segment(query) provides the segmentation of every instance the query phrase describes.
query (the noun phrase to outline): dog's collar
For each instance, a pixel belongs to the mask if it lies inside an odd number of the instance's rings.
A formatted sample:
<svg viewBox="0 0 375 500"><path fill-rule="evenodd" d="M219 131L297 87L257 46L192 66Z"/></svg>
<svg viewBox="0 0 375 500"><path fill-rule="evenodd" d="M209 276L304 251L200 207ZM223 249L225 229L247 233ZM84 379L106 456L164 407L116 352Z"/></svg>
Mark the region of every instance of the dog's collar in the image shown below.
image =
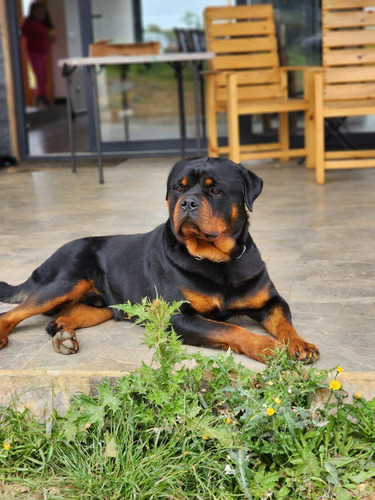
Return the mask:
<svg viewBox="0 0 375 500"><path fill-rule="evenodd" d="M241 258L245 252L247 248L244 244L241 252L236 258L237 260ZM211 262L219 263L224 262L228 262L224 260L211 260L210 258ZM194 258L199 261L203 260L207 260L205 258L201 257L199 257L195 256Z"/></svg>
<svg viewBox="0 0 375 500"><path fill-rule="evenodd" d="M247 248L246 245L243 245L243 248L240 254L238 254L240 255L236 257L237 260L241 258L244 254Z"/></svg>

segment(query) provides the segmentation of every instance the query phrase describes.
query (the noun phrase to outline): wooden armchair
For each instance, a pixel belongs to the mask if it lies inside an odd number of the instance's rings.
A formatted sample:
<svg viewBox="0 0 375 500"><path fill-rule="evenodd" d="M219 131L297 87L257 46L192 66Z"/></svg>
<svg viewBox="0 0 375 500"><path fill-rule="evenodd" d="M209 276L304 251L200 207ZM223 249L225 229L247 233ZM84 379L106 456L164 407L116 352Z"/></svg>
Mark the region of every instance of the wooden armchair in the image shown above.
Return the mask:
<svg viewBox="0 0 375 500"><path fill-rule="evenodd" d="M313 137L312 114L309 96L312 89L311 73L306 72L304 80L304 99L290 98L288 94L288 71L304 69L302 68L280 67L273 9L271 4L224 7L207 7L204 12L206 44L207 50L215 53L215 58L209 62L210 68L206 76L206 113L207 121L208 153L211 157L227 153L232 161L239 162L245 159L277 158L286 161L293 156L306 156L311 149L307 147L295 149L289 149L289 112L303 111L305 116L305 128L312 129L306 137ZM239 130L239 115L271 114L278 113L278 142L270 143L240 145ZM225 112L227 117L229 147L220 147L218 143L217 112Z"/></svg>
<svg viewBox="0 0 375 500"><path fill-rule="evenodd" d="M315 144L316 179L318 184L323 184L325 180L325 170L350 168L375 167L375 150L362 150L352 149L341 151L325 151L325 133L324 120L329 119L356 116L375 115L375 0L322 0L322 26L323 68L315 72L315 112L316 128L315 135L311 139Z"/></svg>

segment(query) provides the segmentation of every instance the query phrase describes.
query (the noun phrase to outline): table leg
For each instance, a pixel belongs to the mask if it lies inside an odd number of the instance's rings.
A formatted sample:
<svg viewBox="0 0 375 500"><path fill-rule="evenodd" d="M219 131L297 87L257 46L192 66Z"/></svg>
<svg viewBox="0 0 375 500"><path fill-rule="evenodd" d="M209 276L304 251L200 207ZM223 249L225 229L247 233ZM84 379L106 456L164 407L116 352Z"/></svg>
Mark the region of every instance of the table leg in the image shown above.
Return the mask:
<svg viewBox="0 0 375 500"><path fill-rule="evenodd" d="M204 77L202 74L203 66L204 65L200 62L198 66L199 81L200 93L200 99L202 127L202 137L206 139L206 122L205 101L205 86Z"/></svg>
<svg viewBox="0 0 375 500"><path fill-rule="evenodd" d="M201 146L200 125L200 120L199 97L199 84L198 77L199 79L198 70L198 63L195 61L193 61L193 67L194 89L194 98L195 120L195 129L196 137L197 153L199 157L201 154Z"/></svg>
<svg viewBox="0 0 375 500"><path fill-rule="evenodd" d="M185 142L186 134L185 111L184 101L183 80L183 67L181 62L175 62L174 66L177 82L177 83L179 114L180 138L181 142L181 157L184 158L185 156Z"/></svg>
<svg viewBox="0 0 375 500"><path fill-rule="evenodd" d="M72 78L72 74L75 68L70 68L65 64L62 71L62 76L66 78L67 101L67 111L68 131L70 148L71 152L72 164L72 172L76 174L76 165L75 144L75 140L73 128L73 110L71 94Z"/></svg>
<svg viewBox="0 0 375 500"><path fill-rule="evenodd" d="M97 151L97 155L99 174L99 181L102 185L104 182L103 170L102 157L101 141L100 120L100 114L98 100L98 92L97 83L96 70L95 66L88 66L89 75L92 88L92 96L93 106L94 120L96 141Z"/></svg>
<svg viewBox="0 0 375 500"><path fill-rule="evenodd" d="M123 86L121 90L122 100L122 107L125 112L123 117L124 123L125 140L128 141L129 139L129 121L128 117L126 113L128 110L128 103L127 90L125 90ZM120 70L121 78L121 82L122 86L126 83L127 77L127 73L128 67L126 66L121 65Z"/></svg>

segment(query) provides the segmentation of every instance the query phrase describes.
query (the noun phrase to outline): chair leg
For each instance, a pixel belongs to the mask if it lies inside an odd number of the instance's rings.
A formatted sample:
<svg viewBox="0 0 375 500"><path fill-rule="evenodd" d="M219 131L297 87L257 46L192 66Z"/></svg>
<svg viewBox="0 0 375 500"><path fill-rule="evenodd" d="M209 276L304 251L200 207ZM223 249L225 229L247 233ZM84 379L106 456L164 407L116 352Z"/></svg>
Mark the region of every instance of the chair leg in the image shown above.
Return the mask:
<svg viewBox="0 0 375 500"><path fill-rule="evenodd" d="M316 128L315 123L315 117L308 110L305 114L305 145L307 152L305 163L306 168L315 168L316 164L315 153L316 155L315 136L315 132Z"/></svg>
<svg viewBox="0 0 375 500"><path fill-rule="evenodd" d="M307 149L307 153L305 163L306 168L315 168L316 163L315 156L315 132L316 128L315 121L314 96L314 75L313 70L306 70L304 73L304 93L309 103L309 108L304 114L305 140L305 148Z"/></svg>
<svg viewBox="0 0 375 500"><path fill-rule="evenodd" d="M289 151L289 113L279 113L278 118L279 123L278 124L278 136L282 151ZM289 156L283 156L279 159L283 162L289 161Z"/></svg>
<svg viewBox="0 0 375 500"><path fill-rule="evenodd" d="M324 126L323 103L323 76L321 72L317 72L315 75L315 124L315 150L316 172L316 180L317 184L324 184L325 180L325 161Z"/></svg>
<svg viewBox="0 0 375 500"><path fill-rule="evenodd" d="M217 117L215 108L212 108L206 115L207 137L207 142L208 156L213 157L218 157L219 155L218 147L217 124Z"/></svg>
<svg viewBox="0 0 375 500"><path fill-rule="evenodd" d="M321 119L317 117L316 122L316 127L315 150L316 172L316 180L317 184L323 184L325 183L324 146L324 120L322 117Z"/></svg>
<svg viewBox="0 0 375 500"><path fill-rule="evenodd" d="M229 157L231 161L237 163L241 162L240 153L239 122L238 107L236 87L236 75L229 75L227 82L228 91L227 108L228 135L229 149Z"/></svg>
<svg viewBox="0 0 375 500"><path fill-rule="evenodd" d="M207 142L208 156L212 157L216 157L219 155L218 146L217 118L216 107L215 109L214 82L212 77L208 76L206 78L206 115L207 137Z"/></svg>

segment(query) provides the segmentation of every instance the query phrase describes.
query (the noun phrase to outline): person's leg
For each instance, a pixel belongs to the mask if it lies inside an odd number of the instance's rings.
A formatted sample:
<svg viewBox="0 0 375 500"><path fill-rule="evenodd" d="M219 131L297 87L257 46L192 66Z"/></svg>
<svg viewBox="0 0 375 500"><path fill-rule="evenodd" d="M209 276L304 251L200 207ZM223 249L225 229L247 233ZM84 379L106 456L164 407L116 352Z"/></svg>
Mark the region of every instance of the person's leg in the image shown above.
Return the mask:
<svg viewBox="0 0 375 500"><path fill-rule="evenodd" d="M46 97L46 84L47 74L46 65L47 59L45 54L39 53L29 53L29 58L36 80L36 90L35 97L36 95L37 104L42 103L42 104L47 102Z"/></svg>

